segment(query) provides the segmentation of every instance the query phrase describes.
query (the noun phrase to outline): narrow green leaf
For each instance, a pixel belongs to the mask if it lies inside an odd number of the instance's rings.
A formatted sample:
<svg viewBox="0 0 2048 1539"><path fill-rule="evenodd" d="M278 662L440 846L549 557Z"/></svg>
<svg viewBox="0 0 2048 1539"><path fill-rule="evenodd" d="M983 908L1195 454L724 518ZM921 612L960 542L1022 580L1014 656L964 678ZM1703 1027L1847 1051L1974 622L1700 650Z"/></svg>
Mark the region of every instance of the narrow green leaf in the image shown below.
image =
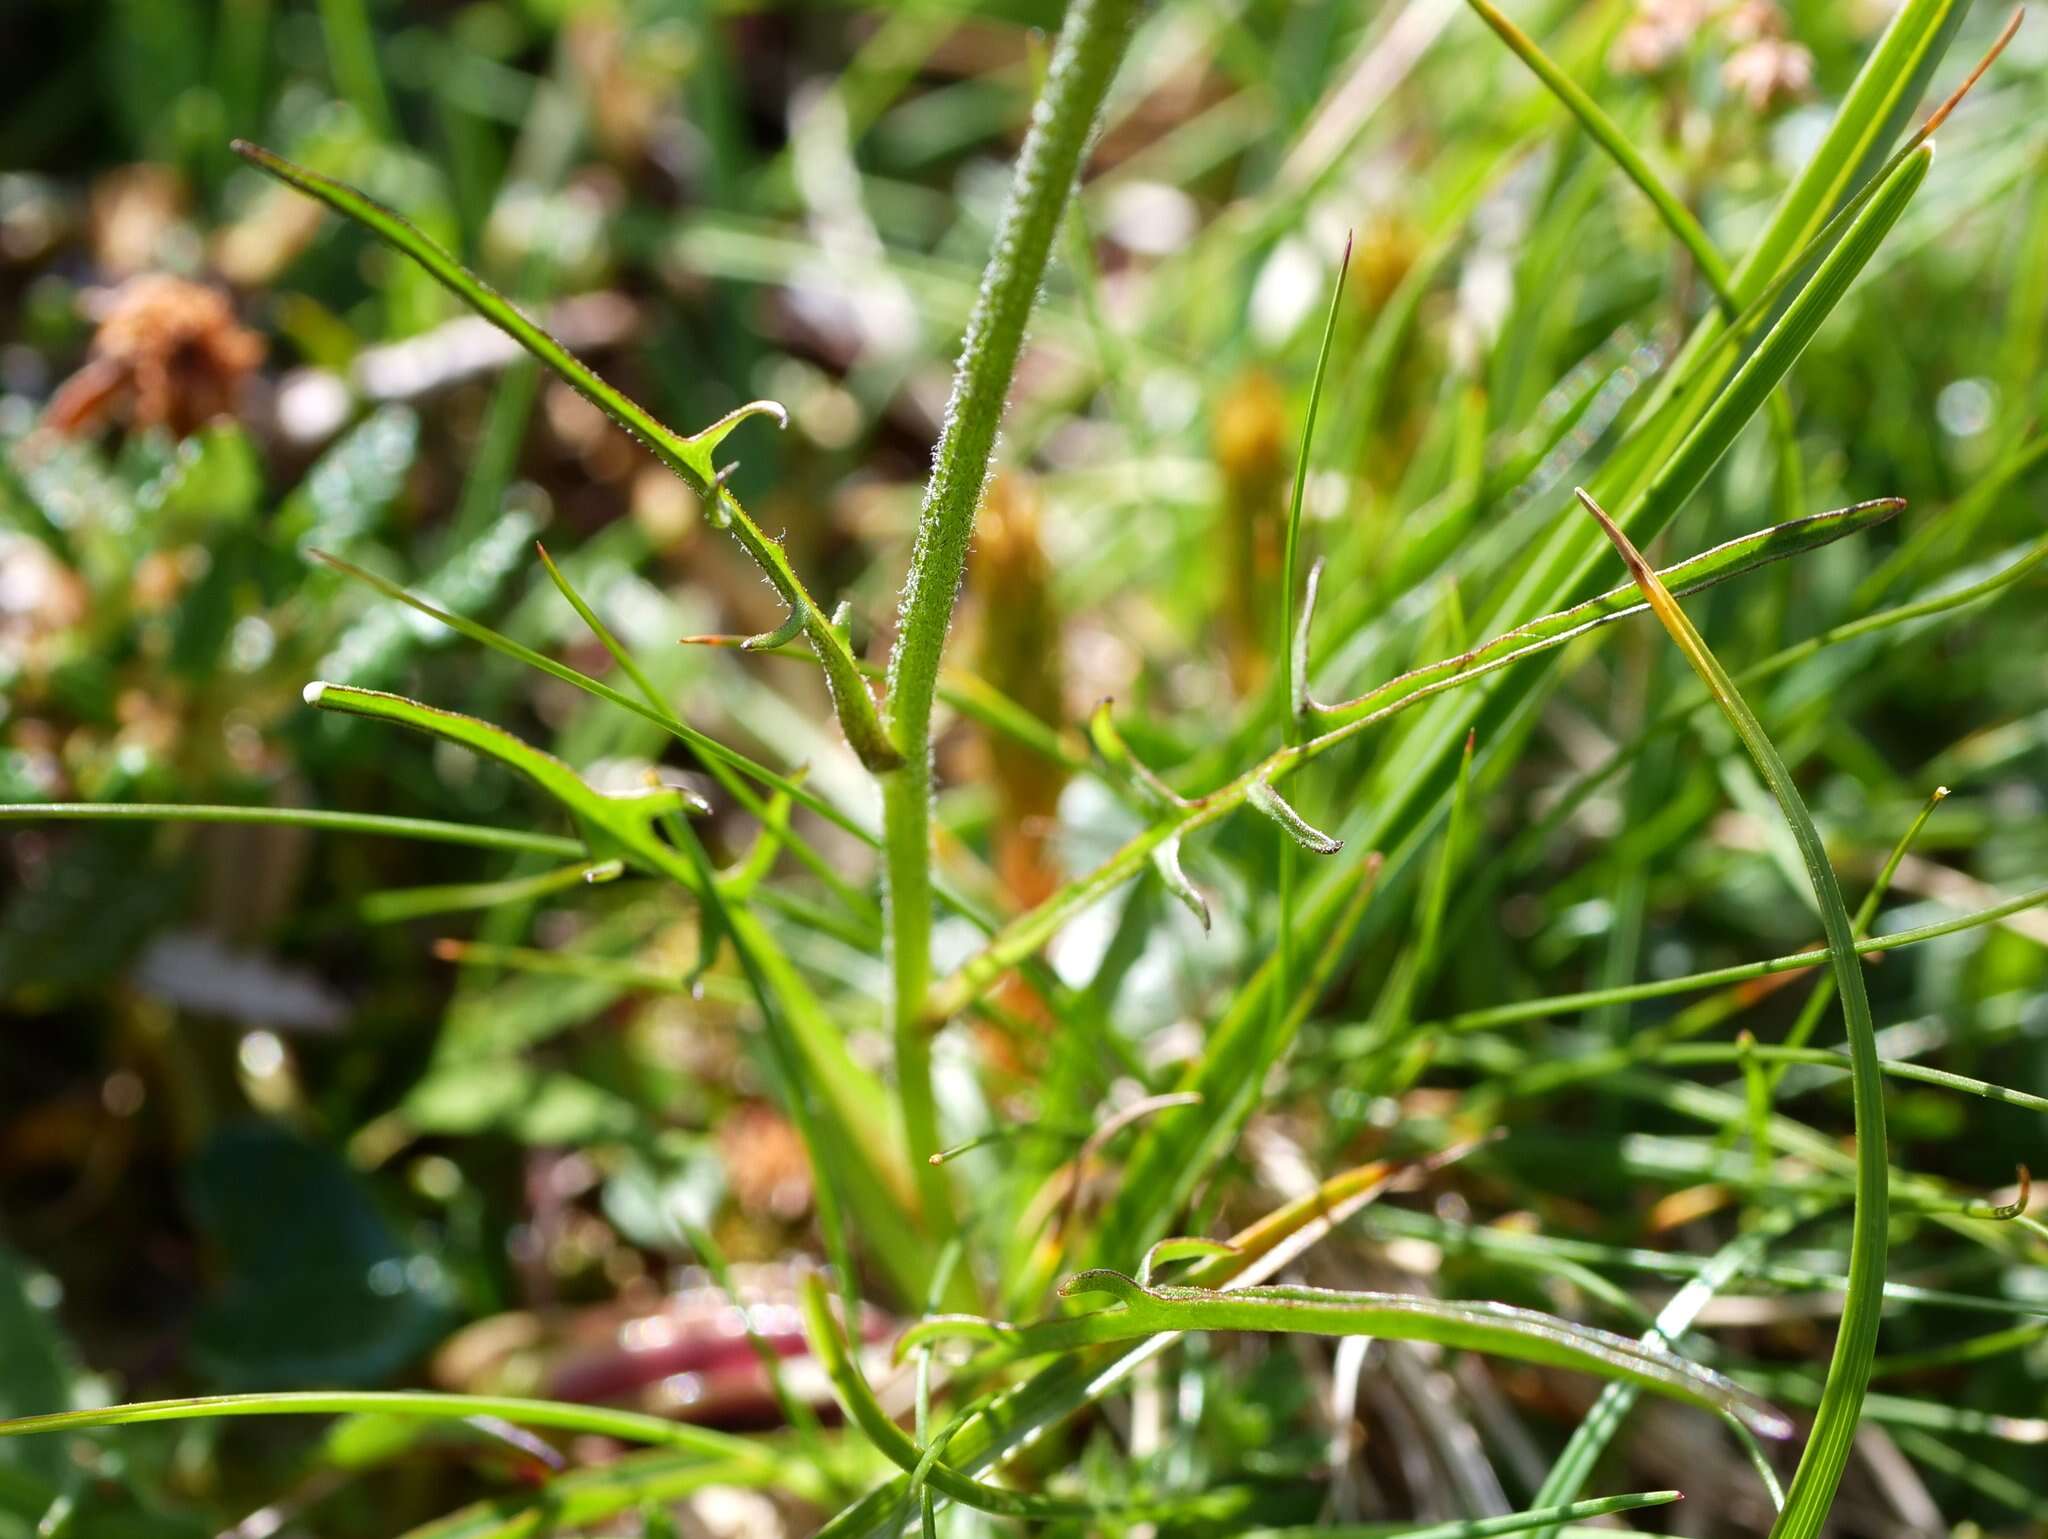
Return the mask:
<svg viewBox="0 0 2048 1539"><path fill-rule="evenodd" d="M1574 1523L1667 1504L1683 1499L1680 1491L1668 1490L1590 1499L1486 1518L1460 1519L1418 1528L1400 1528L1381 1523L1368 1526L1322 1525L1311 1527L1254 1529L1246 1532L1242 1539L1492 1539L1554 1524Z"/></svg>
<svg viewBox="0 0 2048 1539"><path fill-rule="evenodd" d="M120 1405L0 1421L0 1438L152 1422L293 1414L341 1415L372 1414L453 1419L488 1416L518 1425L598 1434L633 1443L678 1446L702 1455L757 1465L775 1463L775 1451L752 1440L648 1414L589 1405L514 1397L399 1391L307 1391L206 1396Z"/></svg>
<svg viewBox="0 0 2048 1539"><path fill-rule="evenodd" d="M1475 12L1538 77L1649 200L1672 234L1683 244L1731 318L1738 308L1730 288L1731 270L1689 209L1668 189L1626 137L1588 93L1489 0L1467 0Z"/></svg>
<svg viewBox="0 0 2048 1539"><path fill-rule="evenodd" d="M1609 1004L1663 997L1818 966L1830 960L1830 951L1822 947L1759 961L1614 988L1553 996L1461 1013L1434 1023L1437 1029L1451 1031L1476 1030L1523 1020L1568 1015ZM2048 884L2010 897L1980 910L1885 935L1855 940L1852 949L1859 955L1884 953L1990 923L2048 903Z"/></svg>
<svg viewBox="0 0 2048 1539"><path fill-rule="evenodd" d="M234 151L259 169L356 221L415 262L477 312L506 333L647 448L709 503L714 519L729 527L787 604L807 617L806 629L826 674L841 725L851 746L872 769L888 768L897 760L884 732L873 699L843 638L826 622L777 542L767 538L725 486L712 464L712 449L747 416L780 411L773 403L749 403L695 437L680 436L590 369L542 327L392 209L343 184L302 167L245 140L235 140Z"/></svg>
<svg viewBox="0 0 2048 1539"><path fill-rule="evenodd" d="M1782 758L1734 684L1678 604L1622 531L1583 490L1578 496L1620 553L1659 619L1721 707L1778 802L1804 857L1828 942L1829 959L1843 1006L1850 1055L1856 1135L1856 1197L1845 1306L1823 1395L1808 1442L1773 1530L1773 1539L1812 1539L1826 1520L1853 1441L1875 1351L1885 1280L1889 1189L1882 1080L1873 1025L1850 918L1820 836Z"/></svg>
<svg viewBox="0 0 2048 1539"><path fill-rule="evenodd" d="M1185 874L1179 859L1179 841L1171 838L1152 852L1153 863L1169 893L1184 905L1194 916L1205 931L1211 929L1211 916L1207 901Z"/></svg>
<svg viewBox="0 0 2048 1539"><path fill-rule="evenodd" d="M134 803L34 803L0 805L0 821L168 822L276 825L463 845L544 855L560 859L581 859L588 853L580 840L523 831L416 818L301 808L192 804Z"/></svg>
<svg viewBox="0 0 2048 1539"><path fill-rule="evenodd" d="M304 687L306 704L392 722L468 748L500 762L527 777L564 807L584 832L593 852L603 858L624 854L645 870L667 875L694 889L696 884L675 853L652 835L652 823L663 815L690 806L692 810L704 810L701 800L673 787L621 794L599 792L559 759L480 719L429 706L399 695L318 681Z"/></svg>
<svg viewBox="0 0 2048 1539"><path fill-rule="evenodd" d="M1489 1301L1454 1301L1425 1296L1299 1287L1252 1287L1226 1292L1200 1287L1143 1285L1112 1269L1094 1269L1074 1275L1060 1288L1063 1297L1110 1294L1121 1307L1018 1326L992 1326L1010 1354L1020 1358L1075 1350L1159 1333L1198 1330L1261 1331L1422 1341L1615 1378L1710 1409L1731 1412L1764 1436L1789 1437L1793 1426L1783 1415L1721 1375L1628 1338L1535 1311ZM956 1323L941 1317L917 1325L906 1339L917 1342L943 1335ZM987 1335L991 1322L974 1322L974 1334Z"/></svg>
<svg viewBox="0 0 2048 1539"><path fill-rule="evenodd" d="M1314 854L1329 856L1342 851L1343 842L1310 825L1264 778L1253 780L1247 789L1245 798L1249 805L1278 824L1294 843ZM1286 980L1283 973L1282 984L1284 990Z"/></svg>
<svg viewBox="0 0 2048 1539"><path fill-rule="evenodd" d="M1467 651L1404 673L1349 701L1310 707L1320 722L1343 723L1453 681L1462 682L1560 646L1598 628L1645 612L1649 608L1633 584L1624 584L1598 596L1517 626ZM1676 595L1688 596L1770 564L1815 550L1842 538L1860 534L1889 521L1907 505L1904 499L1887 497L1788 521L1730 540L1661 570L1659 575Z"/></svg>

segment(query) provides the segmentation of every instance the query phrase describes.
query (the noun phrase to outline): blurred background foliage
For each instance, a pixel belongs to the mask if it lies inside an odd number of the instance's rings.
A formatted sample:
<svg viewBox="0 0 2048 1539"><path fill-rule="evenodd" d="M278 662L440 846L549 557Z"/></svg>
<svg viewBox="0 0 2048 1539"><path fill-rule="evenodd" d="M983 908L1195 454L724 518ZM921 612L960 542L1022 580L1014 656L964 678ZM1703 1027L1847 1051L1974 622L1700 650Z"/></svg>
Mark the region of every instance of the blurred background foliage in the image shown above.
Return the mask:
<svg viewBox="0 0 2048 1539"><path fill-rule="evenodd" d="M678 636L773 629L778 605L675 480L410 266L230 156L238 134L370 191L451 248L680 429L766 395L792 419L736 434L734 483L817 592L851 600L856 646L880 658L952 359L1059 7L1048 3L759 4L690 0L11 0L0 75L0 799L281 803L553 828L522 783L457 751L302 707L309 677L394 689L501 723L619 787L653 764L708 791L700 767L654 729L452 638L303 556L326 549L596 672L605 661L530 556L541 537L689 720L865 815L870 795L802 662L675 645ZM692 1268L728 1259L771 1315L811 1240L811 1171L750 1050L743 998L715 971L699 997L635 988L624 970L557 977L439 948L443 936L686 972L700 942L687 910L647 884L513 888L479 916L418 888L535 877L545 859L276 828L7 826L0 861L0 1410L228 1388L419 1383L587 1394L759 1425L777 1412ZM1199 790L1264 751L1285 497L1323 302L1348 228L1357 235L1308 516L1327 574L1313 672L1333 696L1464 645L1496 577L1550 519L1709 298L1646 205L1456 0L1168 0L1146 16L1033 330L954 653L1083 753L1077 726L1107 696L1146 762ZM1795 372L1793 468L1757 423L1680 519L1673 557L1769 522L1888 493L1912 504L1892 526L1714 591L1692 609L1733 666L1873 609L1987 576L2040 534L2048 303L2048 29L2035 24L1950 125L1929 187ZM1795 950L1815 932L1769 803L1719 726L1644 737L1626 772L1563 800L1677 691L1683 668L1649 626L1604 631L1521 738L1480 761L1438 964L1405 982L1416 1019ZM2048 864L2048 611L2038 576L1983 609L1817 654L1759 696L1857 895L1935 784L1955 790L1895 879L1877 929L1918 925L2037 883ZM1531 2L1515 14L1604 103L1734 253L1812 146L1887 9L1868 0ZM534 1479L537 1455L510 1442L350 1424L334 1435L218 1422L0 1447L0 1535L27 1534L64 1489L96 1532L377 1534ZM1491 1103L1514 1136L1388 1223L1359 1269L1420 1269L1439 1291L1556 1304L1583 1280L1448 1238L1472 1215L1613 1244L1701 1250L1744 1186L1696 1123L1593 1083ZM1076 928L1053 959L1108 1010L1121 1057L1107 1066L1036 1040L1030 992L941 1067L953 1125L1089 1109L1168 1074L1265 947L1271 842L1230 825L1189 856L1217 918L1208 937L1150 885ZM1235 1169L1249 1190L1290 1154L1323 1169L1469 1112L1470 1062L1363 1071L1345 1045L1412 956L1413 882L1379 905ZM941 741L943 841L959 877L999 907L1025 908L1133 831L1135 815L1070 766L955 721ZM1957 1071L2037 1090L2048 1082L2048 923L2036 909L1886 962L1871 975L1880 1022ZM1175 1470L1305 1480L1329 1455L1312 1413L1326 1365L1217 1345L1188 1354ZM1867 1470L1851 1490L1847 1532L1929 1532L1924 1511L2030 1533L2046 1505L2038 1442L1921 1435L1895 1490ZM884 1057L873 908L844 910L789 860L772 921L864 1063ZM2042 1148L2034 1114L1905 1085L1893 1093L1896 1162L1983 1192ZM1940 1250L1902 1219L1903 1276L2045 1303L2038 1245ZM1492 1381L1466 1385L1520 1497L1558 1408ZM2039 1339L1923 1391L2039 1419L2048 1371ZM1538 1062L1591 1052L1683 1006L1609 1006L1513 1039ZM1732 1450L1648 1431L1625 1454L1649 1484L1750 1479ZM1429 1460L1377 1443L1391 1513L1446 1511ZM977 1195L989 1215L1019 1212L1059 1155L1026 1145ZM1387 749L1370 740L1310 772L1311 805L1344 805ZM1759 1308L1760 1356L1824 1355L1827 1320ZM1397 1373L1358 1414L1414 1438L1415 1388ZM717 797L713 853L744 858L759 831ZM820 823L812 838L868 893L870 854ZM1795 988L1740 1001L1765 1040L1798 1010ZM705 1532L778 1532L781 1517L693 1513ZM1846 1093L1829 1079L1800 1107L1844 1130ZM670 1321L663 1351L632 1349L622 1321ZM1953 1333L1915 1318L1887 1346ZM1972 17L1957 62L2004 18Z"/></svg>

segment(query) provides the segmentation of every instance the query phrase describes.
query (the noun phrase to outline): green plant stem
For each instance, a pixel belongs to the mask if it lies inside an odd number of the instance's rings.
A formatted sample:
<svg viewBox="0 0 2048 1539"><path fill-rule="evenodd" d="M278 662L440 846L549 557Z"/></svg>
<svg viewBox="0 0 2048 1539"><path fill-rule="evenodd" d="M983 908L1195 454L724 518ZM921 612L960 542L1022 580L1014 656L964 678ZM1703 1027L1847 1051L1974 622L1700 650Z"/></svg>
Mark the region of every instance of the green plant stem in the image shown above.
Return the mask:
<svg viewBox="0 0 2048 1539"><path fill-rule="evenodd" d="M951 397L922 508L901 606L901 626L890 662L882 725L901 763L883 773L884 858L896 1065L907 1148L917 1173L928 1232L940 1238L952 1229L947 1174L928 1160L940 1147L925 1011L931 976L930 944L933 914L931 814L931 719L947 633L996 439L1029 319L1059 225L1104 97L1125 50L1138 8L1137 0L1073 0L1021 153L979 296L968 322Z"/></svg>
<svg viewBox="0 0 2048 1539"><path fill-rule="evenodd" d="M1780 1413L1723 1376L1664 1349L1533 1310L1486 1300L1449 1300L1420 1295L1277 1286L1222 1290L1185 1286L1145 1286L1112 1269L1091 1269L1072 1276L1060 1289L1062 1296L1111 1295L1121 1306L1020 1325L940 1315L915 1324L904 1336L905 1346L954 1335L991 1341L1019 1357L1066 1352L1158 1334L1197 1331L1273 1332L1420 1341L1602 1376L1736 1416L1765 1436L1789 1436L1793 1425Z"/></svg>

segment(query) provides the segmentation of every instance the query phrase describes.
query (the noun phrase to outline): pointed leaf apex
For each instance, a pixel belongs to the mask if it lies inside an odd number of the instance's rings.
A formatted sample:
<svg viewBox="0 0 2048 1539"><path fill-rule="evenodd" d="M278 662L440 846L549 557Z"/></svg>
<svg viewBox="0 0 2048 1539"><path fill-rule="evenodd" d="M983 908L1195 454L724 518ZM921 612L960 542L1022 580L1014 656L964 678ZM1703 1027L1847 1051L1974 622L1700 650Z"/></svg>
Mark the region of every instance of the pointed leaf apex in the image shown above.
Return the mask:
<svg viewBox="0 0 2048 1539"><path fill-rule="evenodd" d="M1206 899L1186 875L1179 858L1179 841L1178 837L1168 839L1153 851L1151 858L1169 892L1189 909L1207 933L1212 927L1211 913Z"/></svg>
<svg viewBox="0 0 2048 1539"><path fill-rule="evenodd" d="M1306 850L1319 855L1334 855L1342 850L1343 842L1317 829L1303 818L1267 781L1260 779L1253 782L1247 794L1247 800L1250 805L1277 823Z"/></svg>
<svg viewBox="0 0 2048 1539"><path fill-rule="evenodd" d="M751 417L760 416L773 417L779 429L786 429L789 419L788 411L780 402L763 399L748 402L732 410L692 436L688 441L694 446L698 447L708 456L731 431ZM727 472L720 472L721 481Z"/></svg>

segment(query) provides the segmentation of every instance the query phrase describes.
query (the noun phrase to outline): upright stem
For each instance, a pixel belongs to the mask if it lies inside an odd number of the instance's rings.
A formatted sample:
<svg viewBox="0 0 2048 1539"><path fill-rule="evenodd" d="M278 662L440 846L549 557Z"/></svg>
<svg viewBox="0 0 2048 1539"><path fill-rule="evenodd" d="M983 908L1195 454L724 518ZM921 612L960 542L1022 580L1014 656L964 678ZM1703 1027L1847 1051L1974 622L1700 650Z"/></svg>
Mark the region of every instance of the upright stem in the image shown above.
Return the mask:
<svg viewBox="0 0 2048 1539"><path fill-rule="evenodd" d="M918 1172L928 1226L935 1235L952 1227L945 1177L927 1158L939 1149L924 1006L931 979L931 718L946 637L1000 423L1029 318L1059 224L1105 94L1127 45L1140 0L1072 0L1026 139L965 338L923 505L901 604L899 634L889 665L884 725L904 762L883 774L885 867L896 1060L908 1151Z"/></svg>

